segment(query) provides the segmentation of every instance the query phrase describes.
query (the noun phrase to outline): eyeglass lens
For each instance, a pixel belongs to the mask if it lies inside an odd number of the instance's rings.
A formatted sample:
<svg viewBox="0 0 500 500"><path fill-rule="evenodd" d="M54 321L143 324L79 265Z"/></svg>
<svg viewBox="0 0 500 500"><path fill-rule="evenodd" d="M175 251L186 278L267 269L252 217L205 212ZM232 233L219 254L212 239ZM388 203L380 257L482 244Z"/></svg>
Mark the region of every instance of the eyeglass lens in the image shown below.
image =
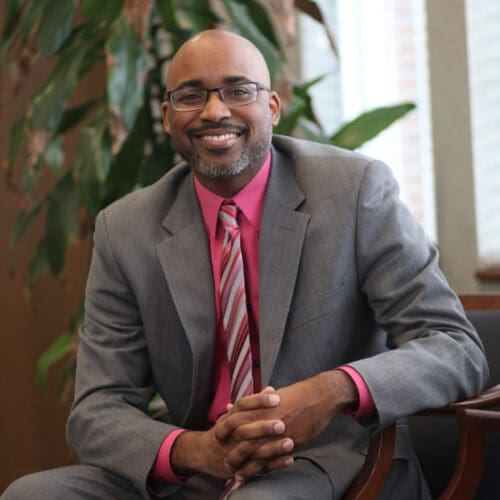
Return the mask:
<svg viewBox="0 0 500 500"><path fill-rule="evenodd" d="M208 99L209 92L217 92L224 103L228 106L234 107L248 104L256 100L258 89L257 83L243 83L215 89L210 89L187 88L176 90L171 93L171 101L175 109L182 110L196 110L204 107Z"/></svg>

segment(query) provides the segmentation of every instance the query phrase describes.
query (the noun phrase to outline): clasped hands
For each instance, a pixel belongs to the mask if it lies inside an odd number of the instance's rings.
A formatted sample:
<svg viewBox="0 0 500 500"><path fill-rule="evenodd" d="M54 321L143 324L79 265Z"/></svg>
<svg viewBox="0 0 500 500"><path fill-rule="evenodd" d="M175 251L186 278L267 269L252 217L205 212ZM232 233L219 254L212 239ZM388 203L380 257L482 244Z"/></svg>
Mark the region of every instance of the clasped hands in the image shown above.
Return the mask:
<svg viewBox="0 0 500 500"><path fill-rule="evenodd" d="M342 372L328 371L278 390L268 387L261 392L242 398L233 405L228 405L226 413L220 417L212 428L204 432L183 432L176 440L173 447L171 461L174 471L181 476L200 472L224 479L234 478L238 481L244 482L256 476L291 466L294 460L291 452L303 447L321 434L336 413L342 408L356 400L357 393L349 377Z"/></svg>

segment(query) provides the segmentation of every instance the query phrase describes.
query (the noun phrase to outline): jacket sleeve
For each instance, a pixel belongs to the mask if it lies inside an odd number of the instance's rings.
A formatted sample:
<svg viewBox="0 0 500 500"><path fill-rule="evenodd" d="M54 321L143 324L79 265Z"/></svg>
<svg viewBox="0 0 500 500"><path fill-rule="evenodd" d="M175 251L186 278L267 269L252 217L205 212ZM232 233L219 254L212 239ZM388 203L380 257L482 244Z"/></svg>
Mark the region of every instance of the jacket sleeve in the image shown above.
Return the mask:
<svg viewBox="0 0 500 500"><path fill-rule="evenodd" d="M351 363L367 384L378 412L379 424L384 426L403 416L428 408L440 407L456 400L474 395L481 390L488 377L488 368L479 338L468 320L456 295L449 287L438 266L438 251L427 240L421 228L398 198L398 187L388 167L378 162L372 162L366 167L359 191L356 219L356 253L359 282L378 323L387 333L389 351Z"/></svg>
<svg viewBox="0 0 500 500"><path fill-rule="evenodd" d="M86 314L84 323L80 330L80 340L78 349L75 396L67 427L67 441L75 450L82 462L102 467L128 479L144 496L148 498L146 481L162 442L175 427L153 420L147 413L148 404L155 392L148 353L138 306L132 290L113 256L113 250L107 234L105 216L101 214L97 217L91 266L87 283L85 304ZM161 490L163 494L168 493L168 487Z"/></svg>

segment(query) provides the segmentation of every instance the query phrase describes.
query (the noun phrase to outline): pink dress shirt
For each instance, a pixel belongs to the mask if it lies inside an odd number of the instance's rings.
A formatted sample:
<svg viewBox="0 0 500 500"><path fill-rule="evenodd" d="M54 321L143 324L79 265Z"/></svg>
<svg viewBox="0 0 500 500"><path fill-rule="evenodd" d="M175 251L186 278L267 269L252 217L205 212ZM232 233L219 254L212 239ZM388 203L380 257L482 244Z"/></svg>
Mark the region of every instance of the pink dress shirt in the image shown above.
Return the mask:
<svg viewBox="0 0 500 500"><path fill-rule="evenodd" d="M258 339L259 309L259 245L260 225L265 195L271 167L271 153L269 153L262 167L245 187L232 198L241 210L239 221L242 249L245 268L245 279L250 326L250 336L253 364L254 390L258 393L261 389L260 356ZM219 288L220 282L218 273L224 234L221 225L217 223L220 206L225 199L207 190L194 176L194 185L203 216L210 244L211 259L215 289L217 326L217 339L213 363L212 387L213 399L207 415L207 422L210 427L226 410L226 406L230 399L230 371L222 339L223 333L221 320ZM175 475L170 465L170 452L176 438L185 429L177 429L167 435L160 448L149 476L150 481L166 481L172 483L180 483L184 480ZM356 370L348 366L343 366L338 368L348 374L356 385L359 396L359 404L358 409L350 413L355 419L369 415L374 409L372 398L364 381Z"/></svg>

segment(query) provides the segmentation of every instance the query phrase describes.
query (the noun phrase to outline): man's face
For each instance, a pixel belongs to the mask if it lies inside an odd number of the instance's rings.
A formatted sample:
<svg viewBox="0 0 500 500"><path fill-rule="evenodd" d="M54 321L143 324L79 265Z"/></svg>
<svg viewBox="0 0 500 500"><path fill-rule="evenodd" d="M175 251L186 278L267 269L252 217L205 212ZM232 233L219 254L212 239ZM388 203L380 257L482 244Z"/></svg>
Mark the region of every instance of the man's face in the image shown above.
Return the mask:
<svg viewBox="0 0 500 500"><path fill-rule="evenodd" d="M178 152L187 162L199 178L221 179L240 175L246 184L261 166L270 147L272 127L279 119L279 97L274 93L259 89L256 101L237 107L228 107L220 98L217 92L210 93L206 104L202 109L194 111L180 111L173 109L170 103L163 103L165 129L171 136ZM168 90L175 90L182 87L207 88L223 87L236 83L256 81L269 86L267 68L254 48L238 37L230 37L229 44L226 35L201 39L178 54L169 69L167 84Z"/></svg>

